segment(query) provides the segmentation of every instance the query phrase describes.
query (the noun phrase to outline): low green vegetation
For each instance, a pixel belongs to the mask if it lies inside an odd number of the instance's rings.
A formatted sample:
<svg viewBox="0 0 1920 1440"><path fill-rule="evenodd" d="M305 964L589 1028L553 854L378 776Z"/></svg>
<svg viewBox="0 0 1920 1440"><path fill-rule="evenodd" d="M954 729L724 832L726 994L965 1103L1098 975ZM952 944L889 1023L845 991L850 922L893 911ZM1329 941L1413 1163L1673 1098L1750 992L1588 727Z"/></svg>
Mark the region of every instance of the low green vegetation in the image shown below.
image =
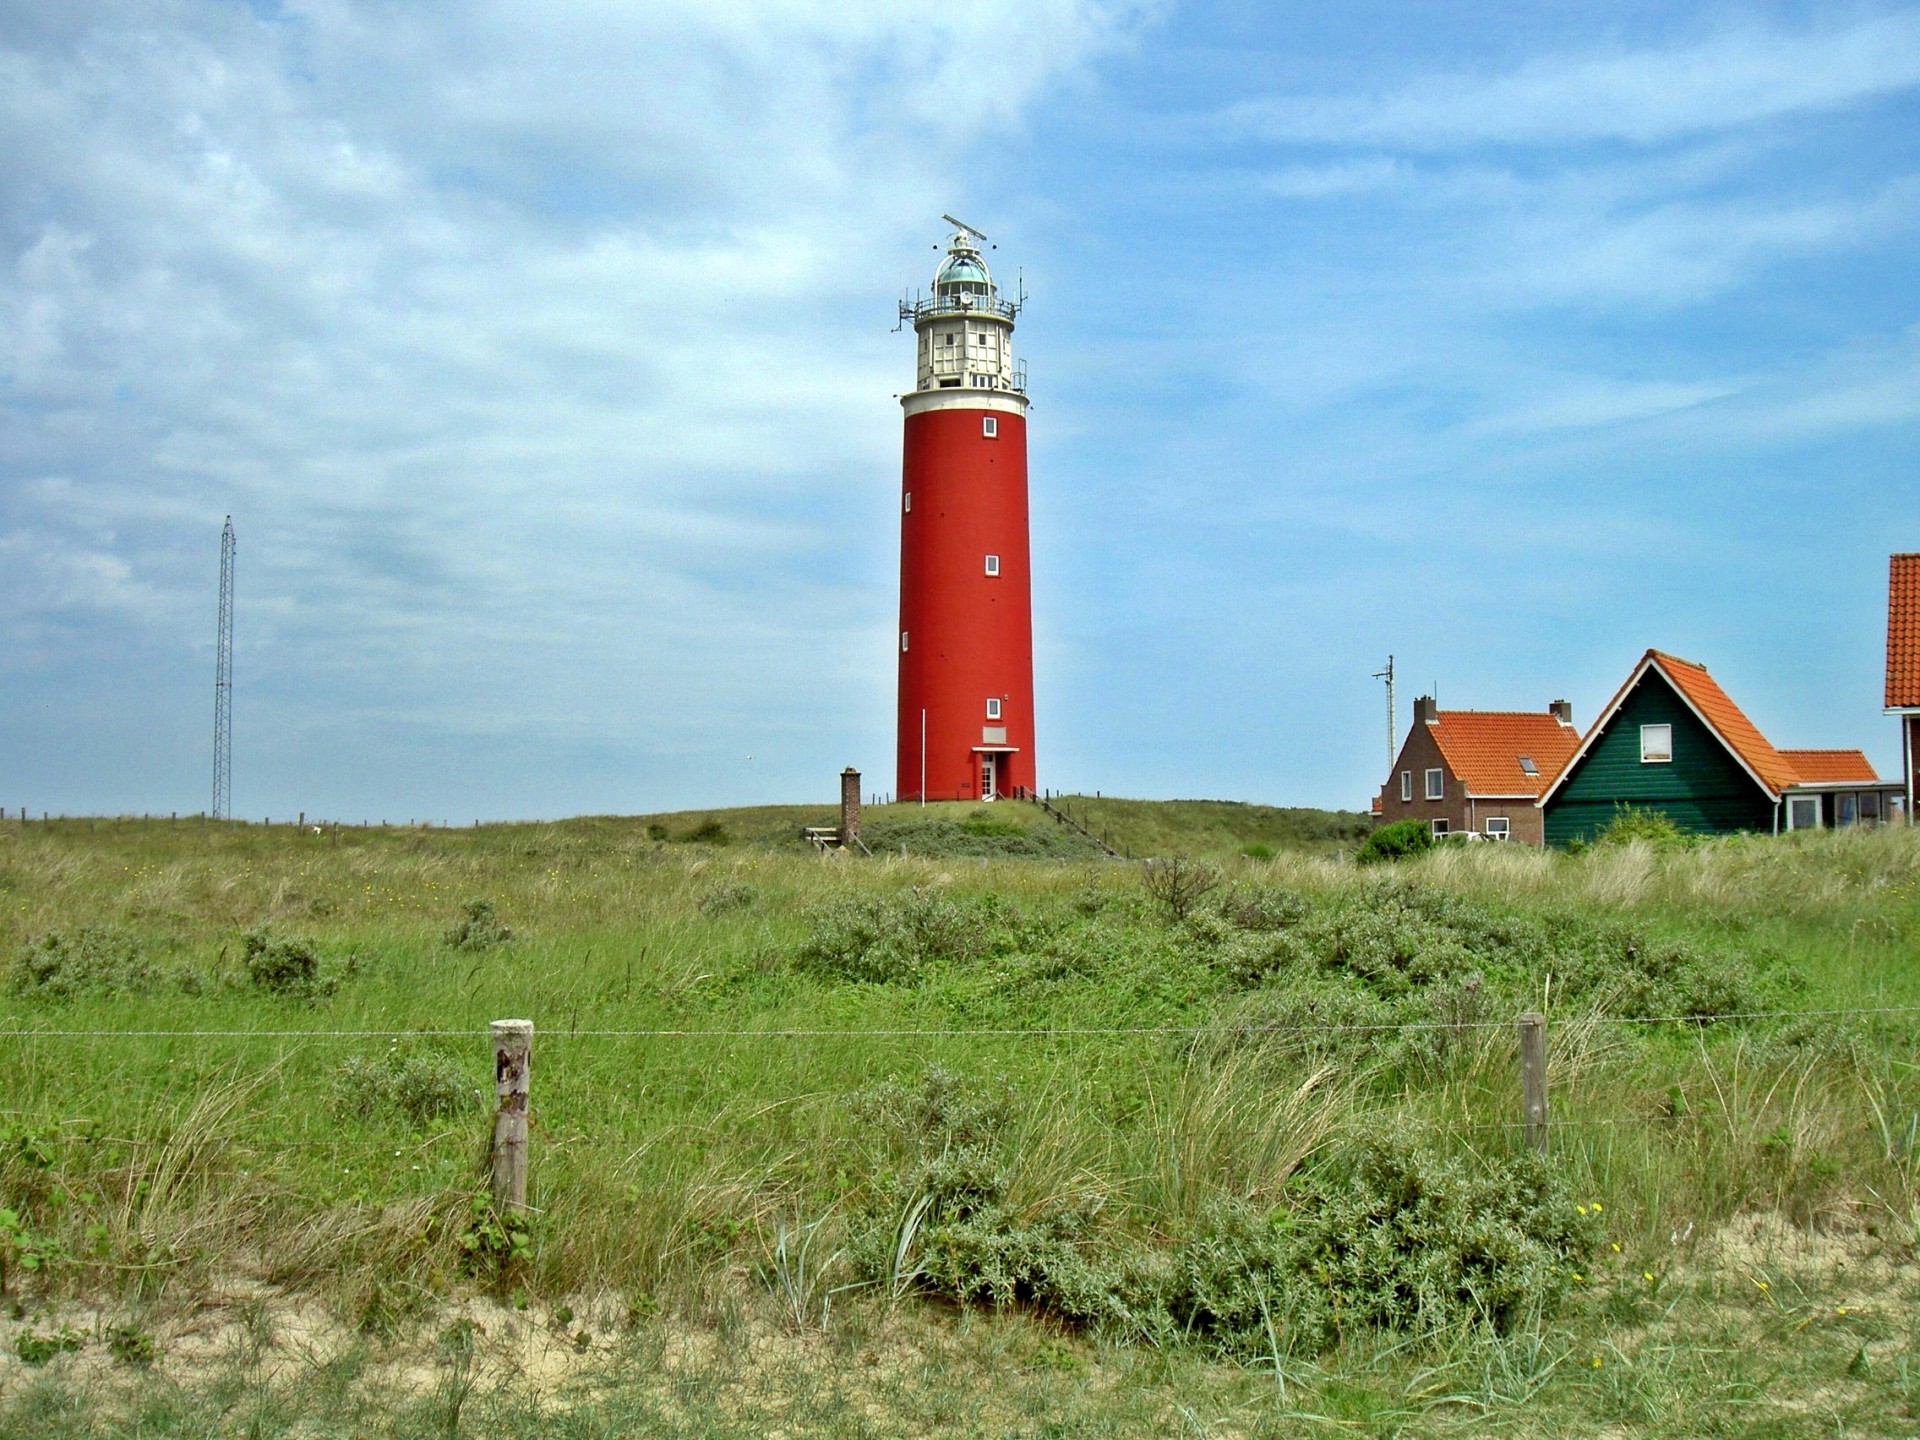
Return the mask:
<svg viewBox="0 0 1920 1440"><path fill-rule="evenodd" d="M1445 846L1364 867L1321 834L1293 847L1189 813L1137 821L1189 842L1150 864L1115 862L1030 805L871 809L868 855L812 854L794 815L752 812L452 831L306 831L138 822L0 826L0 1009L15 1080L0 1119L0 1276L14 1310L0 1382L0 1433L82 1435L662 1433L1164 1434L1461 1433L1490 1424L1572 1434L1908 1434L1920 1396L1912 1251L1920 1236L1920 1086L1910 1065L1920 924L1920 833L1896 830L1662 846L1643 836L1559 856L1512 846ZM491 1019L534 1020L532 1214L500 1215L487 1198ZM1553 1124L1544 1161L1520 1129L1512 1020L1525 1009L1549 1016ZM498 1347L524 1331L555 1347L574 1391ZM239 1292L258 1296L259 1317L195 1321ZM275 1326L332 1358L289 1368ZM213 1354L190 1337L215 1322L233 1333Z"/></svg>

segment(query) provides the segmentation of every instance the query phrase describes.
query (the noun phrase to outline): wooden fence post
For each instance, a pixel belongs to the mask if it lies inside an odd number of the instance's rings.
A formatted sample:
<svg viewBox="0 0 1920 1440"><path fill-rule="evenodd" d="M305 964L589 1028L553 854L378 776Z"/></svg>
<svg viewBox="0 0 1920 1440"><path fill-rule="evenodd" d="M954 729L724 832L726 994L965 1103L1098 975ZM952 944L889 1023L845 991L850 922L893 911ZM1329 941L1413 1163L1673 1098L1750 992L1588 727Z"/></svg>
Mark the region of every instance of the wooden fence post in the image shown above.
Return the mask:
<svg viewBox="0 0 1920 1440"><path fill-rule="evenodd" d="M1543 1156L1548 1152L1548 1101L1545 1015L1529 1011L1518 1018L1519 1044L1525 1138L1530 1146Z"/></svg>
<svg viewBox="0 0 1920 1440"><path fill-rule="evenodd" d="M496 1072L496 1110L492 1146L492 1191L495 1208L504 1213L517 1213L526 1210L529 1074L532 1021L510 1019L491 1022Z"/></svg>

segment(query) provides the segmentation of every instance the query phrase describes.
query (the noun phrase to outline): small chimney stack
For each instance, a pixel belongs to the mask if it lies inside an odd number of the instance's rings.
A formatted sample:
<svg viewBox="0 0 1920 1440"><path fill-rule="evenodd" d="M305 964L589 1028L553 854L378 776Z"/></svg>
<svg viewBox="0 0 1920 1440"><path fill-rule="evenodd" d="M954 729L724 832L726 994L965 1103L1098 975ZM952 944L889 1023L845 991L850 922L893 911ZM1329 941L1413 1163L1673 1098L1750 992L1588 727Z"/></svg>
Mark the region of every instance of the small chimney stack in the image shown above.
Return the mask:
<svg viewBox="0 0 1920 1440"><path fill-rule="evenodd" d="M1563 725L1572 728L1573 724L1572 708L1570 702L1564 699L1556 699L1549 703L1548 711Z"/></svg>
<svg viewBox="0 0 1920 1440"><path fill-rule="evenodd" d="M1415 699L1413 706L1413 724L1418 725L1437 725L1437 702L1433 696L1421 696Z"/></svg>
<svg viewBox="0 0 1920 1440"><path fill-rule="evenodd" d="M861 773L850 766L841 773L840 815L840 830L839 841L842 846L850 849L860 844L861 810Z"/></svg>

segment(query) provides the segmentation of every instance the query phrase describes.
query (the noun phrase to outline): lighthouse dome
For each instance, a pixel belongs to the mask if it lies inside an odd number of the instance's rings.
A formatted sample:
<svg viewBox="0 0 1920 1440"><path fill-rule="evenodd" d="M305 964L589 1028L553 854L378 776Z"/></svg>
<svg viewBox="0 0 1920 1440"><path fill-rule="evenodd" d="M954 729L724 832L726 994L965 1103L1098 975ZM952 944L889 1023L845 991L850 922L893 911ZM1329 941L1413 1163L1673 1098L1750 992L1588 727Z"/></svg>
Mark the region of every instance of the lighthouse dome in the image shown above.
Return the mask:
<svg viewBox="0 0 1920 1440"><path fill-rule="evenodd" d="M992 291L992 281L984 263L977 254L959 251L949 254L937 273L934 282L936 294L947 294L963 289L984 292Z"/></svg>

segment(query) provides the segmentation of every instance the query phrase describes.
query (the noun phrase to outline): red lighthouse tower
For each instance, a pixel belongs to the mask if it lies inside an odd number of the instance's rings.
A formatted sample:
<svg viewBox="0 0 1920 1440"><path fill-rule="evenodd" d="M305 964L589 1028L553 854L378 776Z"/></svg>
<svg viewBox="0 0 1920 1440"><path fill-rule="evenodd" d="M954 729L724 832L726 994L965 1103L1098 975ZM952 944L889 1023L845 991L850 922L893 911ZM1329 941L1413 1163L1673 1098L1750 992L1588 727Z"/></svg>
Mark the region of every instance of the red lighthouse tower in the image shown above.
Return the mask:
<svg viewBox="0 0 1920 1440"><path fill-rule="evenodd" d="M904 410L896 793L904 800L992 800L1035 788L1032 650L1027 491L1025 373L1012 359L1011 336L1024 295L1002 296L981 253L985 236L948 215L955 228L929 297L901 302L900 315L917 332L917 385L901 399Z"/></svg>

